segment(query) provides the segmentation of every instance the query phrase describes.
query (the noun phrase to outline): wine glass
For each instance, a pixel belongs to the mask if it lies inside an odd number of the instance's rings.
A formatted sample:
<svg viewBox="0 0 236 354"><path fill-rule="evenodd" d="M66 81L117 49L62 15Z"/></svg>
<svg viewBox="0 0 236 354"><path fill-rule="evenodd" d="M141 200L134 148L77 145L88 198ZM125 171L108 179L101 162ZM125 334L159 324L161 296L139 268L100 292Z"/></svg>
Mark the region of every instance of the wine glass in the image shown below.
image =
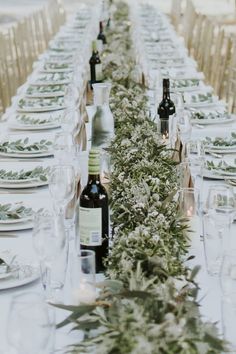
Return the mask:
<svg viewBox="0 0 236 354"><path fill-rule="evenodd" d="M209 187L206 203L206 209L213 218L217 227L218 231L218 237L222 238L223 244L223 251L228 250L230 243L230 227L234 219L236 208L236 203L233 188L229 186L222 184L214 185Z"/></svg>
<svg viewBox="0 0 236 354"><path fill-rule="evenodd" d="M236 342L235 329L234 324L236 320L236 249L232 249L225 254L222 261L220 272L220 280L222 296L221 297L221 307L222 323L224 339L230 343L230 352L236 352Z"/></svg>
<svg viewBox="0 0 236 354"><path fill-rule="evenodd" d="M77 126L81 121L79 110L73 107L68 107L70 108L65 109L62 116L61 121L61 127L64 132L67 133L73 134Z"/></svg>
<svg viewBox="0 0 236 354"><path fill-rule="evenodd" d="M7 333L9 344L16 349L18 354L51 354L54 350L55 323L53 308L49 309L49 305L45 302L43 297L36 293L24 293L20 295L14 296L11 303L8 319Z"/></svg>
<svg viewBox="0 0 236 354"><path fill-rule="evenodd" d="M56 165L52 167L49 177L49 191L53 200L53 205L56 213L64 217L65 217L65 208L69 201L73 198L75 191L76 178L74 168L72 165L64 165Z"/></svg>
<svg viewBox="0 0 236 354"><path fill-rule="evenodd" d="M186 144L191 138L192 127L191 122L190 115L189 111L188 111L184 109L180 112L177 118L177 127L180 138L181 141L183 146L182 149L182 156L183 158L186 154L185 152Z"/></svg>
<svg viewBox="0 0 236 354"><path fill-rule="evenodd" d="M67 86L65 90L64 101L65 104L67 108L73 109L77 106L76 105L79 95L79 93L76 85L74 80L72 80Z"/></svg>
<svg viewBox="0 0 236 354"><path fill-rule="evenodd" d="M52 214L43 212L35 214L33 233L33 246L39 258L42 284L47 295L47 298L51 298L63 288L65 280L67 266L68 248L68 241L65 233L63 219L59 217L56 217Z"/></svg>
<svg viewBox="0 0 236 354"><path fill-rule="evenodd" d="M67 160L68 156L68 149L69 149L74 146L74 141L73 136L71 133L67 132L60 132L55 134L54 142L53 146L54 152L54 156L58 161L59 163Z"/></svg>

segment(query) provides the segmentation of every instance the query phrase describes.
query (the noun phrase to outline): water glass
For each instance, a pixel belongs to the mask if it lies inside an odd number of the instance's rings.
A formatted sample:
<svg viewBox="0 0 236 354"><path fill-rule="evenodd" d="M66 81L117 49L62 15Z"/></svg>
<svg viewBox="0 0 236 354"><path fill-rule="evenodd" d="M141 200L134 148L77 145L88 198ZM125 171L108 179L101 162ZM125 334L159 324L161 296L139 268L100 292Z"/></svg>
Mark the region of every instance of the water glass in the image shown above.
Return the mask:
<svg viewBox="0 0 236 354"><path fill-rule="evenodd" d="M185 152L185 144L191 139L191 135L192 129L190 112L186 110L183 110L179 113L178 118L178 128L180 139L183 145L184 145L184 149L183 149Z"/></svg>
<svg viewBox="0 0 236 354"><path fill-rule="evenodd" d="M194 188L181 188L179 191L179 207L184 217L189 218L191 218L197 215L198 216L200 191L198 189Z"/></svg>
<svg viewBox="0 0 236 354"><path fill-rule="evenodd" d="M225 340L229 343L228 345L229 351L226 351L233 354L236 352L236 338L235 334L236 312L236 293L234 293L229 296L222 296L221 303L221 307L222 327L224 340Z"/></svg>
<svg viewBox="0 0 236 354"><path fill-rule="evenodd" d="M49 177L49 191L53 201L54 208L57 214L59 214L65 217L65 209L67 205L72 199L74 197L76 184L76 177L73 165L55 165L51 170Z"/></svg>
<svg viewBox="0 0 236 354"><path fill-rule="evenodd" d="M201 189L203 181L203 172L204 168L205 158L200 156L192 156L192 155L185 159L184 158L184 163L185 161L188 165L191 176L192 184L198 188Z"/></svg>
<svg viewBox="0 0 236 354"><path fill-rule="evenodd" d="M158 133L163 141L168 141L169 137L169 119L165 119L159 118L158 117L157 124Z"/></svg>
<svg viewBox="0 0 236 354"><path fill-rule="evenodd" d="M199 140L191 140L186 143L186 151L187 157L190 157L195 158L193 157L200 158L204 158L205 156L205 147L203 141Z"/></svg>
<svg viewBox="0 0 236 354"><path fill-rule="evenodd" d="M33 233L33 246L39 258L42 284L44 289L45 289L47 298L53 298L63 288L65 281L68 258L68 242L64 227L63 219L59 217L56 217L52 214L39 213L35 215Z"/></svg>
<svg viewBox="0 0 236 354"><path fill-rule="evenodd" d="M54 316L54 312L45 301L43 297L36 293L25 293L13 297L8 318L7 332L9 344L16 349L18 354L49 354L54 352L55 321Z"/></svg>
<svg viewBox="0 0 236 354"><path fill-rule="evenodd" d="M236 352L236 345L235 326L234 326L236 319L236 249L233 249L224 254L221 266L220 273L220 280L222 295L221 305L222 319L222 323L224 338L226 340L230 343L231 348L232 352Z"/></svg>
<svg viewBox="0 0 236 354"><path fill-rule="evenodd" d="M206 266L207 271L209 275L213 276L219 274L222 260L223 252L223 240L221 234L218 233L215 223L214 219L213 219L211 214L204 214L202 215L203 221L203 233L204 251Z"/></svg>
<svg viewBox="0 0 236 354"><path fill-rule="evenodd" d="M66 132L73 134L77 126L81 124L81 118L79 110L74 107L70 107L66 109L65 109L62 116L61 121L61 126L63 131Z"/></svg>
<svg viewBox="0 0 236 354"><path fill-rule="evenodd" d="M178 185L180 189L185 188L187 188L191 186L192 185L190 168L188 163L189 162L185 161L177 165L176 171L177 173L177 179Z"/></svg>
<svg viewBox="0 0 236 354"><path fill-rule="evenodd" d="M96 298L95 277L95 252L90 250L80 250L79 254L74 254L72 262L71 277L72 298L73 304L77 305L81 303L89 303L94 302Z"/></svg>
<svg viewBox="0 0 236 354"><path fill-rule="evenodd" d="M73 135L69 132L59 132L61 133L56 133L55 135L53 147L54 151L54 156L57 160L59 163L67 160L69 153L68 155L68 150L70 150L74 145L74 140Z"/></svg>

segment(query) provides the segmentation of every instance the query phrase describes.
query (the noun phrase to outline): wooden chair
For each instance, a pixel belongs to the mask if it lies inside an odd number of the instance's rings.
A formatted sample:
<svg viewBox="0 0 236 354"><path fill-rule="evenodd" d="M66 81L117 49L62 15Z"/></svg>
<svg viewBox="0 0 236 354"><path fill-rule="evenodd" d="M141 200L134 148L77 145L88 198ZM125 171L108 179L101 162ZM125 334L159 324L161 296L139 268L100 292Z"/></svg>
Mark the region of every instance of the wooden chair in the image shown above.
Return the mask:
<svg viewBox="0 0 236 354"><path fill-rule="evenodd" d="M171 5L171 12L170 14L171 20L174 26L178 33L179 31L179 27L181 23L182 7L182 0L172 0Z"/></svg>

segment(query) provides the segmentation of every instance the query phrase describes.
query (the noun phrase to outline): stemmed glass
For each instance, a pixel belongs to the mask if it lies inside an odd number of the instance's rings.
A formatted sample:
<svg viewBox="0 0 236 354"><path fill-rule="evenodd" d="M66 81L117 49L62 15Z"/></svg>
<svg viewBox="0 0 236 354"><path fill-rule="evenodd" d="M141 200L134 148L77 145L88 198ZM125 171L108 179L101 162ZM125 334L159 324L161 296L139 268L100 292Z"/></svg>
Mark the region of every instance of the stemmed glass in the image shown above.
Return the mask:
<svg viewBox="0 0 236 354"><path fill-rule="evenodd" d="M179 136L183 146L182 151L182 156L185 156L185 150L186 144L191 138L192 127L191 122L190 112L184 109L181 113L179 113L177 125L178 127Z"/></svg>
<svg viewBox="0 0 236 354"><path fill-rule="evenodd" d="M68 132L60 132L55 134L54 142L53 146L55 159L56 158L59 162L62 161L66 161L68 156L68 154L67 150L72 147L74 146L74 140L72 134Z"/></svg>
<svg viewBox="0 0 236 354"><path fill-rule="evenodd" d="M25 293L13 297L11 304L8 320L8 324L7 331L9 344L15 348L19 354L51 354L54 350L54 336L55 332L54 315L52 308L49 311L49 307L40 294L32 293Z"/></svg>
<svg viewBox="0 0 236 354"><path fill-rule="evenodd" d="M218 230L218 237L222 239L223 243L223 251L228 250L230 243L230 233L231 225L233 221L235 215L236 209L236 203L234 194L232 186L227 186L223 184L222 185L218 185L214 185L209 187L206 203L206 210L212 217Z"/></svg>
<svg viewBox="0 0 236 354"><path fill-rule="evenodd" d="M81 121L80 114L79 110L73 107L68 107L70 108L65 109L61 119L61 126L63 131L68 133L73 134L75 131L77 126L81 124Z"/></svg>
<svg viewBox="0 0 236 354"><path fill-rule="evenodd" d="M223 258L220 271L220 280L222 296L221 297L221 307L222 323L224 338L226 340L230 343L231 349L230 347L230 352L236 352L236 342L235 329L234 324L236 320L236 249L233 249L227 252L226 252Z"/></svg>
<svg viewBox="0 0 236 354"><path fill-rule="evenodd" d="M53 200L53 204L56 214L61 216L65 219L65 209L67 205L72 199L74 195L75 191L76 179L74 168L72 165L64 165L55 165L51 170L49 177L49 191Z"/></svg>
<svg viewBox="0 0 236 354"><path fill-rule="evenodd" d="M50 299L64 287L66 273L68 253L68 241L65 232L62 218L56 217L52 214L46 213L39 213L35 215L33 233L33 246L39 258L42 284L46 293L48 299Z"/></svg>

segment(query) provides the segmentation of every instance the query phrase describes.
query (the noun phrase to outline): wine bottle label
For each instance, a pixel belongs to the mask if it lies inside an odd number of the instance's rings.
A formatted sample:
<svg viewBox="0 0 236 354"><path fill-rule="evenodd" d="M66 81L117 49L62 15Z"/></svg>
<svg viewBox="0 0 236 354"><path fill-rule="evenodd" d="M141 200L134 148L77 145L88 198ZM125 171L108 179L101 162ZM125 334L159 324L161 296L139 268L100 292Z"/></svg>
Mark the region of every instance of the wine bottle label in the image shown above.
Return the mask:
<svg viewBox="0 0 236 354"><path fill-rule="evenodd" d="M79 226L80 242L82 245L91 246L100 246L102 243L102 208L88 208L80 207L79 210Z"/></svg>
<svg viewBox="0 0 236 354"><path fill-rule="evenodd" d="M103 80L102 65L103 64L96 64L96 81L101 81Z"/></svg>

